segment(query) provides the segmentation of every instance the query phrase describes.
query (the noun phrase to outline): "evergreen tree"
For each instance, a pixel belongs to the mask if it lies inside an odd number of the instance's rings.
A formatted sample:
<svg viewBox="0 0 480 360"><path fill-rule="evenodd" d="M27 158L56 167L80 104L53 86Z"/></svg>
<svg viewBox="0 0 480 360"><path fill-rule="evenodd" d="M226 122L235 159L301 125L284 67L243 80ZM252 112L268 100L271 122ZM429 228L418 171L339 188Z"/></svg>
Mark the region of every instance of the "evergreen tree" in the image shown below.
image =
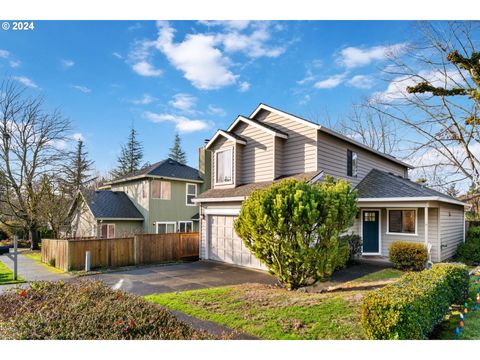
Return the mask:
<svg viewBox="0 0 480 360"><path fill-rule="evenodd" d="M83 141L79 139L77 142L76 149L72 153L65 167L65 173L64 186L68 194L73 198L78 191L81 190L92 180L92 170L93 160L88 159L88 154L86 150Z"/></svg>
<svg viewBox="0 0 480 360"><path fill-rule="evenodd" d="M182 164L186 164L187 160L186 159L186 153L182 150L181 145L181 139L177 132L175 136L174 143L170 151L169 157L172 159L177 161Z"/></svg>
<svg viewBox="0 0 480 360"><path fill-rule="evenodd" d="M143 158L143 146L137 139L138 134L132 125L128 139L127 144L122 147L120 156L118 159L118 165L116 169L111 173L115 177L119 177L127 175L133 174L138 171L141 167L141 161Z"/></svg>

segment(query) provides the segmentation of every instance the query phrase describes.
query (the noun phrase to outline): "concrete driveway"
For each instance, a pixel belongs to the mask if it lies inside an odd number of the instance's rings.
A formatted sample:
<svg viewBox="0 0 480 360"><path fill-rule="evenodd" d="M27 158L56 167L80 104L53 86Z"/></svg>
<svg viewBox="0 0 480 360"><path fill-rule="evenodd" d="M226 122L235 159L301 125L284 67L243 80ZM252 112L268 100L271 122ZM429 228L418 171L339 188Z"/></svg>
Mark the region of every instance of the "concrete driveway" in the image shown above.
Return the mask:
<svg viewBox="0 0 480 360"><path fill-rule="evenodd" d="M277 279L267 273L208 261L199 261L190 263L167 265L155 265L137 269L101 274L90 277L99 280L114 288L140 295L147 295L155 293L164 293L240 284L247 283L252 283L275 284Z"/></svg>

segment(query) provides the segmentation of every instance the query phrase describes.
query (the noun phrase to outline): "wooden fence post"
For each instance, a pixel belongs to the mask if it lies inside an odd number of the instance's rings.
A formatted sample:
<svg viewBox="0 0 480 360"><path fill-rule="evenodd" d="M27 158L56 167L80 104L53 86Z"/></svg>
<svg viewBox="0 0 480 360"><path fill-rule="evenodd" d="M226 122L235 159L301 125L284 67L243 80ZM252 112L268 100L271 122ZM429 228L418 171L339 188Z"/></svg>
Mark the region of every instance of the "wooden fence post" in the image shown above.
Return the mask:
<svg viewBox="0 0 480 360"><path fill-rule="evenodd" d="M138 236L136 235L134 235L133 241L134 259L134 264L137 265L138 265L138 253L139 255L138 246Z"/></svg>
<svg viewBox="0 0 480 360"><path fill-rule="evenodd" d="M70 241L66 240L67 247L66 245L67 251L67 258L66 265L67 269L62 269L65 271L70 271L71 269L71 264L72 256L71 252ZM65 265L65 261L64 260L63 265Z"/></svg>

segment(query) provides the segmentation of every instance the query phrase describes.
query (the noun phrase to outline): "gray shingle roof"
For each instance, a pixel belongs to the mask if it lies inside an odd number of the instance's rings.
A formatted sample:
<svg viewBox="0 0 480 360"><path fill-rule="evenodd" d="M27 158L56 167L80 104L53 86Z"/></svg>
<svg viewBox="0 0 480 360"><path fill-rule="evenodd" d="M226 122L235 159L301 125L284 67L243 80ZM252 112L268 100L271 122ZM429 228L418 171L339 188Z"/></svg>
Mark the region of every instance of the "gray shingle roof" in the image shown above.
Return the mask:
<svg viewBox="0 0 480 360"><path fill-rule="evenodd" d="M190 180L197 181L203 181L199 174L198 170L187 165L182 164L172 159L168 158L138 171L136 173L118 178L110 182L111 183L126 181L132 178L153 176L157 176Z"/></svg>
<svg viewBox="0 0 480 360"><path fill-rule="evenodd" d="M426 187L399 176L376 169L372 169L362 180L356 187L359 198L396 198L419 197L439 197L444 198L447 200L458 200L450 196L435 190Z"/></svg>
<svg viewBox="0 0 480 360"><path fill-rule="evenodd" d="M96 190L98 191L82 192L83 196L86 200L87 204L95 218L127 219L142 221L144 217L124 192L120 191L100 190Z"/></svg>
<svg viewBox="0 0 480 360"><path fill-rule="evenodd" d="M224 198L239 197L244 197L250 195L254 191L258 189L262 189L267 187L271 185L276 182L286 179L291 179L311 181L320 171L314 171L312 172L307 172L293 175L285 176L278 178L273 181L267 181L255 183L251 183L238 186L234 188L220 189L210 189L197 196L197 199Z"/></svg>

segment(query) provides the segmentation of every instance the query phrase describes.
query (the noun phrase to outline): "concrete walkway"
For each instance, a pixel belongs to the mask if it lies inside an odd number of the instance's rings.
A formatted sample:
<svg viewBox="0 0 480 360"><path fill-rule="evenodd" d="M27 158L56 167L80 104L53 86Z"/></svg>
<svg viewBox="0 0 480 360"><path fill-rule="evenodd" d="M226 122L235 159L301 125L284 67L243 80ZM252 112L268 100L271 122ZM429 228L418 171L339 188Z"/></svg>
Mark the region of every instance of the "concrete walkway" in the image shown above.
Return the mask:
<svg viewBox="0 0 480 360"><path fill-rule="evenodd" d="M33 281L50 281L67 280L73 278L69 274L57 272L48 268L48 267L24 255L18 254L18 275L20 276L28 282ZM5 254L0 256L0 261L6 265L13 270L14 265L12 260ZM0 285L0 293L7 288L13 287L16 285Z"/></svg>

